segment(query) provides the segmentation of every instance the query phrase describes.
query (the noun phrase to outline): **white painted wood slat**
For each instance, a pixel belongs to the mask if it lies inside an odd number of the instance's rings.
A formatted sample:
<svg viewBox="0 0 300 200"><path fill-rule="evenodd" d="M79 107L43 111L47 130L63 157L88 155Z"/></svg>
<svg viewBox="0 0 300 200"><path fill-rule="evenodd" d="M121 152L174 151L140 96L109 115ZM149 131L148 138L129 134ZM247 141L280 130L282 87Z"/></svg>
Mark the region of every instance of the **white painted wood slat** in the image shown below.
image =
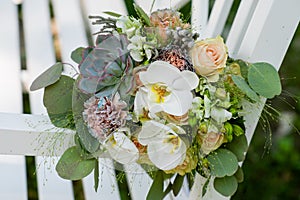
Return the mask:
<svg viewBox="0 0 300 200"><path fill-rule="evenodd" d="M19 40L18 19L17 6L8 0L0 1L0 67L1 71L0 76L0 92L1 96L0 105L0 112L21 113L23 108L22 97L22 91L20 73L21 68L20 61ZM0 183L0 199L14 199L23 200L27 199L26 172L25 161L25 157L15 155L13 156L0 153L0 176L2 181ZM14 141L18 141L21 138L14 138L11 141L3 140L0 133L0 148L3 150L7 145L14 146ZM0 124L6 123L0 119Z"/></svg>
<svg viewBox="0 0 300 200"><path fill-rule="evenodd" d="M54 46L52 38L52 35L49 6L49 1L45 0L26 0L23 4L25 40L27 68L28 66L27 72L30 78L31 78L29 84L41 73L47 69L47 68L55 63L55 55ZM37 170L38 192L39 198L43 200L60 199L73 199L73 193L71 181L66 181L58 176L55 170L55 166L58 160L56 157L45 157L37 156L36 159ZM63 149L59 145L66 146L59 143L63 143L62 138L57 140L58 144L52 146L50 141L54 142L55 138L51 139L55 134L55 129L50 129L50 133L42 136L39 132L35 141L27 144L34 145L39 152L39 154L43 154L43 151L53 150L57 148ZM30 92L30 100L31 112L34 114L46 113L46 109L43 107L42 98L43 90L32 92ZM48 140L44 146L40 147L35 144L44 140ZM40 124L37 123L34 128L37 128L48 122L46 118L46 121L41 121ZM43 136L47 137L42 139Z"/></svg>
<svg viewBox="0 0 300 200"><path fill-rule="evenodd" d="M63 0L65 1L57 0L52 0L54 10L55 20L57 26L60 45L61 54L63 62L69 63L76 66L74 62L71 60L70 56L72 51L81 46L85 47L88 45L86 36L84 28L83 20L81 15L80 0Z"/></svg>
<svg viewBox="0 0 300 200"><path fill-rule="evenodd" d="M201 37L204 33L207 24L209 11L209 0L193 0L192 3L192 16L191 21L193 29L194 32L199 34L200 36Z"/></svg>
<svg viewBox="0 0 300 200"><path fill-rule="evenodd" d="M202 37L200 34L200 39L215 37L218 35L221 35L223 29L230 11L233 1L234 0L216 0L210 14L208 22L204 32L204 34Z"/></svg>
<svg viewBox="0 0 300 200"><path fill-rule="evenodd" d="M251 19L254 11L258 2L258 0L252 0L250 1L241 1L235 17L236 20L234 20L232 25L226 42L228 49L229 54L231 57L235 57L238 52L239 49L243 38L247 29Z"/></svg>

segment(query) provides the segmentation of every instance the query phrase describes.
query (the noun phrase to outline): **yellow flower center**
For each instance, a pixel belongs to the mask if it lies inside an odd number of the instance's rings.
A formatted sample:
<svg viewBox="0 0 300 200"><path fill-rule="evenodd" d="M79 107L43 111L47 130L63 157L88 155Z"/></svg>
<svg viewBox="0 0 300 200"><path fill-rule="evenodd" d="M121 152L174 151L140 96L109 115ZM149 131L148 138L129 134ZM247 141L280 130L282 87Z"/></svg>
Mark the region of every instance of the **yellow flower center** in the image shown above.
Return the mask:
<svg viewBox="0 0 300 200"><path fill-rule="evenodd" d="M167 139L164 140L164 143L169 143L173 144L173 147L170 153L174 153L179 147L181 143L181 139L177 136L172 134L169 134Z"/></svg>
<svg viewBox="0 0 300 200"><path fill-rule="evenodd" d="M111 141L112 147L116 146L117 143L115 139L113 138L115 137L110 137L109 139L110 143Z"/></svg>
<svg viewBox="0 0 300 200"><path fill-rule="evenodd" d="M154 101L157 103L163 103L165 101L165 97L166 97L172 93L168 90L168 89L166 85L157 83L151 86L151 91L154 95Z"/></svg>

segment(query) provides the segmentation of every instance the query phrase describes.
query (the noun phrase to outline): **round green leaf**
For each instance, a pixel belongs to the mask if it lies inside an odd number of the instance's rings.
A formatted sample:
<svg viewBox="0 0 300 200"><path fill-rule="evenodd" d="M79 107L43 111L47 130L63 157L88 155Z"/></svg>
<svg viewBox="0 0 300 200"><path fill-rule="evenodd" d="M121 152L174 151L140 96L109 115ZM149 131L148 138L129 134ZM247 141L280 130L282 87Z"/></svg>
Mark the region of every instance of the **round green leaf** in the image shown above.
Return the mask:
<svg viewBox="0 0 300 200"><path fill-rule="evenodd" d="M238 167L238 161L236 156L230 151L226 149L217 149L217 150L211 153L207 158L209 162L209 166L211 171L211 175L214 176L218 177L231 176L237 171Z"/></svg>
<svg viewBox="0 0 300 200"><path fill-rule="evenodd" d="M44 100L44 105L47 109L48 114L51 120L51 121L55 126L65 128L69 128L73 129L74 128L74 124L72 108L72 91L74 83L74 79L71 78L63 75L58 81L53 84L48 86L45 88L44 97L43 102Z"/></svg>
<svg viewBox="0 0 300 200"><path fill-rule="evenodd" d="M30 87L30 90L33 91L46 87L58 81L60 77L63 70L63 64L59 62L55 64L48 69L35 79Z"/></svg>
<svg viewBox="0 0 300 200"><path fill-rule="evenodd" d="M271 64L263 62L259 62L261 63L255 63L250 65L248 73L248 81L251 88L259 94L264 97L268 98L272 98L276 95L279 95L281 92L281 85L280 78L277 71L276 70Z"/></svg>
<svg viewBox="0 0 300 200"><path fill-rule="evenodd" d="M95 159L84 160L84 159L80 154L80 152L76 146L75 146L66 150L60 159L56 166L56 171L58 172L59 176L65 179L72 180L77 180L81 179L85 177L91 173L95 166Z"/></svg>
<svg viewBox="0 0 300 200"><path fill-rule="evenodd" d="M83 51L86 49L82 47L80 47L78 48L73 51L72 51L71 55L71 59L78 64L80 64L81 60L82 62L83 56Z"/></svg>
<svg viewBox="0 0 300 200"><path fill-rule="evenodd" d="M252 90L244 79L243 77L235 75L233 75L231 76L233 81L240 90L245 93L248 97L254 101L259 101L259 98L257 94Z"/></svg>
<svg viewBox="0 0 300 200"><path fill-rule="evenodd" d="M248 145L246 136L245 137L245 134L238 136L234 137L233 141L227 144L226 147L228 149L232 152L234 153L237 158L239 162L244 160L245 159L245 155L248 149Z"/></svg>
<svg viewBox="0 0 300 200"><path fill-rule="evenodd" d="M238 184L239 183L243 182L244 178L244 174L242 169L240 166L237 171L234 175L237 180Z"/></svg>
<svg viewBox="0 0 300 200"><path fill-rule="evenodd" d="M233 195L237 190L238 186L238 183L235 177L233 176L227 176L225 177L219 178L215 178L214 183L214 187L216 190L217 191L224 196L228 197Z"/></svg>

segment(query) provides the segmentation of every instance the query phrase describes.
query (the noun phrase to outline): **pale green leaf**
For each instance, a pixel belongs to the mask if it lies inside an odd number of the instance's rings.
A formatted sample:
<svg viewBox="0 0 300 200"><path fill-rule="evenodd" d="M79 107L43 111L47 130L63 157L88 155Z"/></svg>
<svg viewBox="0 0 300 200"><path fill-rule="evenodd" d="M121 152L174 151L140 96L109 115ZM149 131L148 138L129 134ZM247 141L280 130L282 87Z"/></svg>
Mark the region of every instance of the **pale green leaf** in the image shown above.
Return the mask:
<svg viewBox="0 0 300 200"><path fill-rule="evenodd" d="M211 171L211 175L214 176L219 177L230 176L234 174L237 171L238 167L238 162L237 158L234 153L226 149L217 149L217 150L211 153L207 158L207 159L209 162L209 166Z"/></svg>
<svg viewBox="0 0 300 200"><path fill-rule="evenodd" d="M93 153L97 151L100 145L99 141L90 134L85 122L84 123L82 112L83 114L84 106L84 102L90 98L90 96L82 92L76 87L78 79L77 79L75 84L73 88L72 107L74 119L76 126L76 130L80 139L81 143L86 150L91 153Z"/></svg>
<svg viewBox="0 0 300 200"><path fill-rule="evenodd" d="M80 48L77 48L73 51L72 51L71 55L71 59L78 64L80 64L83 58L83 51L86 49L82 47L78 47Z"/></svg>
<svg viewBox="0 0 300 200"><path fill-rule="evenodd" d="M228 176L220 178L215 178L214 183L214 187L216 190L217 191L224 196L228 197L231 196L237 191L238 183L235 177L233 176Z"/></svg>
<svg viewBox="0 0 300 200"><path fill-rule="evenodd" d="M75 125L74 124L72 108L72 92L74 83L74 79L71 78L63 75L58 81L53 84L46 87L45 89L43 101L46 108L51 121L55 126L63 128L69 128L74 129Z"/></svg>
<svg viewBox="0 0 300 200"><path fill-rule="evenodd" d="M30 91L34 91L48 86L55 83L56 82L60 79L62 71L63 71L63 64L59 62L52 66L40 75L35 79L30 87Z"/></svg>
<svg viewBox="0 0 300 200"><path fill-rule="evenodd" d="M245 93L248 97L254 101L259 101L259 96L252 90L244 79L243 77L235 75L232 75L232 79L233 81L240 90Z"/></svg>
<svg viewBox="0 0 300 200"><path fill-rule="evenodd" d="M234 175L238 182L239 183L243 182L244 178L244 174L242 169L240 166L237 171Z"/></svg>
<svg viewBox="0 0 300 200"><path fill-rule="evenodd" d="M276 70L271 64L263 62L259 62L261 63L255 63L250 65L248 73L248 80L250 87L260 95L267 98L272 98L276 95L280 95L282 87L281 86L280 78L277 71Z"/></svg>
<svg viewBox="0 0 300 200"><path fill-rule="evenodd" d="M73 146L66 150L60 159L56 166L56 171L58 172L59 176L65 179L72 180L79 180L85 177L91 173L95 166L95 159L93 159L85 160L80 154L80 152L76 146Z"/></svg>
<svg viewBox="0 0 300 200"><path fill-rule="evenodd" d="M245 159L245 155L248 149L248 145L246 136L245 137L245 134L238 136L239 137L234 137L233 141L227 144L226 147L228 149L235 154L239 162L244 160Z"/></svg>

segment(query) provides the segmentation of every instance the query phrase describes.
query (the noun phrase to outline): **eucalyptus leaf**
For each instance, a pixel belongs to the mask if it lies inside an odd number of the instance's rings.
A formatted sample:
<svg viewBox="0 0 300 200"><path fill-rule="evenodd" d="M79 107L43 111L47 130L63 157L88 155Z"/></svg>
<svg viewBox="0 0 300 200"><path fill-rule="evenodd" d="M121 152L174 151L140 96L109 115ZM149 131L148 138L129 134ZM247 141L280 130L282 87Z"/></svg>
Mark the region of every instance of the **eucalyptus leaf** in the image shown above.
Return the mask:
<svg viewBox="0 0 300 200"><path fill-rule="evenodd" d="M155 178L151 186L147 195L147 200L152 200L156 199L158 200L163 199L164 195L163 186L164 186L163 171L159 170L160 171L157 171Z"/></svg>
<svg viewBox="0 0 300 200"><path fill-rule="evenodd" d="M90 134L86 124L83 119L83 115L82 114L84 110L84 102L90 98L92 96L83 93L76 87L78 79L77 79L75 84L74 85L73 89L72 106L73 114L77 132L80 139L81 143L88 152L93 153L97 151L100 145L99 141Z"/></svg>
<svg viewBox="0 0 300 200"><path fill-rule="evenodd" d="M244 178L244 174L242 169L240 166L237 171L234 175L238 182L239 183L243 182Z"/></svg>
<svg viewBox="0 0 300 200"><path fill-rule="evenodd" d="M248 149L248 145L246 136L245 137L245 134L238 136L239 137L234 137L233 141L227 144L226 143L226 148L228 149L235 154L239 162L244 160L245 159L245 155Z"/></svg>
<svg viewBox="0 0 300 200"><path fill-rule="evenodd" d="M231 76L233 81L240 90L245 93L248 97L254 101L256 101L256 102L260 100L258 95L252 90L244 79L243 77L235 75L233 75Z"/></svg>
<svg viewBox="0 0 300 200"><path fill-rule="evenodd" d="M236 62L240 67L240 71L243 78L247 78L248 76L248 70L249 68L248 63L242 60L236 60Z"/></svg>
<svg viewBox="0 0 300 200"><path fill-rule="evenodd" d="M53 84L46 87L45 89L43 101L48 113L50 119L53 124L54 125L58 127L74 129L75 127L73 116L72 107L72 91L74 83L74 79L71 78L67 76L62 75L60 79L56 82Z"/></svg>
<svg viewBox="0 0 300 200"><path fill-rule="evenodd" d="M214 187L216 190L217 191L224 196L228 197L233 195L237 190L238 186L238 183L235 177L233 176L224 176L226 177L219 178L215 178L214 183Z"/></svg>
<svg viewBox="0 0 300 200"><path fill-rule="evenodd" d="M56 172L57 170L59 176L65 179L72 180L79 180L85 177L91 173L95 166L95 159L84 160L77 148L78 147L74 146L66 150L60 159L56 166Z"/></svg>
<svg viewBox="0 0 300 200"><path fill-rule="evenodd" d="M85 49L86 48L80 47L76 48L73 52L72 50L71 56L72 60L78 64L80 64L83 59L83 53Z"/></svg>
<svg viewBox="0 0 300 200"><path fill-rule="evenodd" d="M62 71L63 71L63 64L59 62L49 68L35 79L30 87L30 91L34 91L48 86L55 83L56 82L60 79Z"/></svg>
<svg viewBox="0 0 300 200"><path fill-rule="evenodd" d="M237 171L238 167L238 162L237 158L234 153L226 149L222 149L220 148L208 155L207 159L209 162L209 166L211 171L211 175L214 176L218 177L231 176Z"/></svg>
<svg viewBox="0 0 300 200"><path fill-rule="evenodd" d="M259 94L264 97L268 98L272 98L276 95L280 94L282 89L281 85L280 78L277 71L276 70L271 64L263 62L258 62L260 63L254 63L250 65L248 73L248 81L251 88Z"/></svg>

